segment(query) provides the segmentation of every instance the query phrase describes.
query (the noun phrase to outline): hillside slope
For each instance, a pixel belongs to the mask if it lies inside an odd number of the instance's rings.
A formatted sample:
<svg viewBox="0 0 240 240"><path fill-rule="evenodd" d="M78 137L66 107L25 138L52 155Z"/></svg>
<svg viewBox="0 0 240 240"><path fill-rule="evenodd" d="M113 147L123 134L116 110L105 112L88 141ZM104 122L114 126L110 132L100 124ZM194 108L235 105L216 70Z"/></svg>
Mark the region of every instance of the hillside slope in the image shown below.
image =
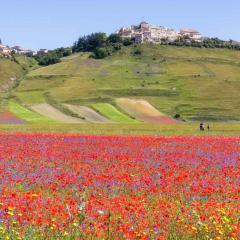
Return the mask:
<svg viewBox="0 0 240 240"><path fill-rule="evenodd" d="M206 49L179 47L149 45L143 45L136 47L131 47L125 48L108 58L101 60L90 59L88 54L76 54L64 59L61 63L31 71L14 91L13 96L25 105L30 106L46 102L53 101L61 105L68 104L93 108L94 104L99 103L109 103L119 108L115 101L120 98L138 99L147 101L161 112L172 117L176 114L180 114L183 119L190 120L211 120L213 121L240 120L240 52L224 49ZM136 48L140 48L141 55L135 54ZM120 110L123 114L127 114L123 106Z"/></svg>
<svg viewBox="0 0 240 240"><path fill-rule="evenodd" d="M21 65L15 62L8 59L6 59L2 57L0 57L0 113L7 111L7 99L9 95L9 91L14 87L19 79L22 78L25 70L24 69Z"/></svg>

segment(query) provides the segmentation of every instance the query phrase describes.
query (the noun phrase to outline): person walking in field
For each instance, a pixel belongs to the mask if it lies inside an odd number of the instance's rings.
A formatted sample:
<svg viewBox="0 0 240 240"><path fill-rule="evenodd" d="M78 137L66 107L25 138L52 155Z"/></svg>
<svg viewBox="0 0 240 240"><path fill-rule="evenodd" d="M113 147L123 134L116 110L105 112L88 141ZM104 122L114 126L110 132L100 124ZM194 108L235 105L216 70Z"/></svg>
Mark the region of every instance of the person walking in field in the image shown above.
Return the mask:
<svg viewBox="0 0 240 240"><path fill-rule="evenodd" d="M202 121L200 124L200 131L204 131L205 130L204 127L204 123Z"/></svg>
<svg viewBox="0 0 240 240"><path fill-rule="evenodd" d="M210 125L208 123L207 128L209 132L210 130Z"/></svg>

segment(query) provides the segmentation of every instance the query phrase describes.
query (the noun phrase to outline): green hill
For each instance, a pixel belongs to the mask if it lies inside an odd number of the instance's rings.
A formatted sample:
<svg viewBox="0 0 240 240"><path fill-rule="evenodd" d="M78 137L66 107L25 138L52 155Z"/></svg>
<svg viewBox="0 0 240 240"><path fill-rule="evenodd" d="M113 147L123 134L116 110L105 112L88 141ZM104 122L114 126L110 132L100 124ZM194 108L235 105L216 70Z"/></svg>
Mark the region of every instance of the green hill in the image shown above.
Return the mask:
<svg viewBox="0 0 240 240"><path fill-rule="evenodd" d="M100 60L91 59L87 53L75 54L63 59L61 63L46 67L42 67L30 72L11 95L26 107L46 102L54 106L69 115L75 114L65 107L64 103L89 107L93 110L96 104L111 104L126 117L130 118L126 111L117 105L116 99L123 97L146 100L162 113L172 117L179 113L183 119L190 120L208 120L217 121L240 120L240 51L236 51L224 49L208 49L152 45L143 45L124 48L110 57Z"/></svg>
<svg viewBox="0 0 240 240"><path fill-rule="evenodd" d="M29 60L29 59L22 56L17 56L14 62L13 58L12 60L11 60L1 57L0 58L0 112L8 111L7 110L8 104L7 100L9 96L9 94L13 87L15 87L23 76L24 76L25 71L31 66L30 62L34 62L33 60Z"/></svg>

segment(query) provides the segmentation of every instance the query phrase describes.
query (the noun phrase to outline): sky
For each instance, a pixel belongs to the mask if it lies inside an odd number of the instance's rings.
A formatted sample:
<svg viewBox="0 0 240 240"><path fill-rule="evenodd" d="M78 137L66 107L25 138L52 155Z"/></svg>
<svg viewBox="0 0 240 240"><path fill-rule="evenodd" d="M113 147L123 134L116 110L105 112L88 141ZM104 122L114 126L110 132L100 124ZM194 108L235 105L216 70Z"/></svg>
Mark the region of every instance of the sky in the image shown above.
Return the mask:
<svg viewBox="0 0 240 240"><path fill-rule="evenodd" d="M115 31L121 27L139 23L143 20L155 25L159 25L169 27L178 30L182 28L193 28L200 31L205 36L214 37L218 37L222 39L231 39L240 41L240 0L146 0L0 0L0 6L1 10L0 17L0 37L4 43L11 46L18 45L36 50L40 48L55 49L53 48L71 46L79 37L94 32L105 32L109 34Z"/></svg>

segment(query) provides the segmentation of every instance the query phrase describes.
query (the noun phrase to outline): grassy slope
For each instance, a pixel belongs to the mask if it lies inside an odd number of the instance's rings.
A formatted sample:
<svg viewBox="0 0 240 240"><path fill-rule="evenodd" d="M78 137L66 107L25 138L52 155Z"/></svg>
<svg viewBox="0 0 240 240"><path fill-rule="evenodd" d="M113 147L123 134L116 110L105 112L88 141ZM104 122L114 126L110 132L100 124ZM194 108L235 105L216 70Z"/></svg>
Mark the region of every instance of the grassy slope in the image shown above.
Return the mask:
<svg viewBox="0 0 240 240"><path fill-rule="evenodd" d="M0 57L0 112L8 111L7 110L7 102L6 100L8 97L9 92L14 85L16 84L17 80L21 78L23 76L24 72L23 68L20 65L13 61Z"/></svg>
<svg viewBox="0 0 240 240"><path fill-rule="evenodd" d="M194 48L142 45L142 56L133 56L134 47L126 48L109 58L102 60L97 60L89 59L87 54L76 54L64 59L62 63L38 69L30 73L15 91L14 95L26 104L32 104L44 102L46 92L58 102L73 103L90 106L96 103L110 103L114 104L114 99L118 97L132 97L146 99L162 112L172 116L179 112L185 118L189 120L240 120L240 51L233 51L225 49L202 49Z"/></svg>
<svg viewBox="0 0 240 240"><path fill-rule="evenodd" d="M17 86L28 70L32 69L36 66L36 62L34 59L28 58L24 56L17 55L11 60L1 57L0 58L0 112L3 112L8 110L8 103L7 99L8 99L13 88Z"/></svg>
<svg viewBox="0 0 240 240"><path fill-rule="evenodd" d="M138 121L131 118L117 110L115 107L110 104L106 103L96 103L98 104L93 104L92 107L98 112L109 119L115 122L124 123L137 123Z"/></svg>

